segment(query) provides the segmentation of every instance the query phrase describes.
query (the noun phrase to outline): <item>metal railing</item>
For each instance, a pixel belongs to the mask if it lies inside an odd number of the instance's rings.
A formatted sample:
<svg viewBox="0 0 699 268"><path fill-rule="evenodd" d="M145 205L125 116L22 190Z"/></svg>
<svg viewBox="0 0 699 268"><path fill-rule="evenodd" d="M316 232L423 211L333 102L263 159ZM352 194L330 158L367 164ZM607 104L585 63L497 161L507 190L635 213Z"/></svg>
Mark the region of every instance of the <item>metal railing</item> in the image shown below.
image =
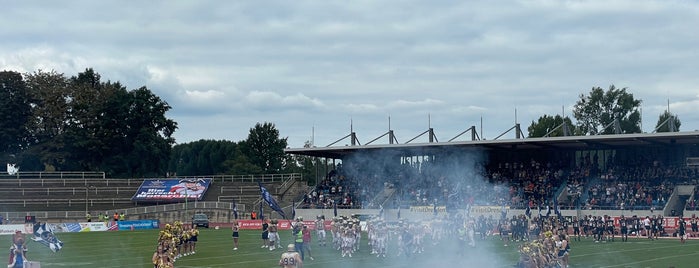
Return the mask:
<svg viewBox="0 0 699 268"><path fill-rule="evenodd" d="M271 182L282 182L291 179L301 178L301 173L288 173L286 174L265 174L233 175L217 175L195 176L182 176L176 178L189 179L208 178L212 178L213 182L251 182L255 183L260 182L264 183Z"/></svg>
<svg viewBox="0 0 699 268"><path fill-rule="evenodd" d="M106 177L105 172L79 171L71 171L49 172L41 172L27 171L29 172L20 171L15 174L11 175L6 173L0 174L0 179L8 178L21 179L105 179Z"/></svg>
<svg viewBox="0 0 699 268"><path fill-rule="evenodd" d="M144 214L182 211L191 210L212 210L210 209L232 211L233 209L233 204L226 202L201 202L179 203L175 204L146 206L133 208L119 209L111 209L114 210L122 211L129 216L136 216ZM51 219L55 220L68 219L76 220L77 219L85 219L86 214L84 210L79 210L77 211L37 211L15 212L0 212L4 219L12 223L24 223L25 216L36 216L37 219L42 220ZM238 211L243 212L247 210L244 204L237 204L238 208Z"/></svg>

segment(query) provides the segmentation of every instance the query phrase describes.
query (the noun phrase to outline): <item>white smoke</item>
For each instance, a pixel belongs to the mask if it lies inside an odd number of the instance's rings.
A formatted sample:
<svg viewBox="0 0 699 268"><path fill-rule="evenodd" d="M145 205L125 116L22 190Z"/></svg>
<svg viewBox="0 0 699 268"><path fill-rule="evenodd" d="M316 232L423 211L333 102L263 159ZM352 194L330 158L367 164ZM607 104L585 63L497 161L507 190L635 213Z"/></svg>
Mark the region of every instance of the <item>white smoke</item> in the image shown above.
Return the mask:
<svg viewBox="0 0 699 268"><path fill-rule="evenodd" d="M507 187L490 183L486 172L487 156L483 150L471 149L441 149L401 151L387 149L356 153L344 159L338 170L337 180L350 180L350 184L358 188L351 190L357 193L355 198L365 209L377 209L382 205L392 208L397 208L397 202L419 206L446 206L449 215L440 214L436 217L429 213L430 217L451 218L464 211L467 206L466 202L471 202L475 205L499 206L510 199ZM486 242L478 240L475 247L459 248L455 234L451 235L435 247L427 236L425 240L425 252L409 256L416 261L411 263L412 267L464 266L471 267L502 267L515 265L503 260L503 244L491 241ZM387 187L393 187L396 191L392 201L378 204L374 197ZM412 219L407 215L400 220L416 221L421 219ZM337 267L351 267L344 263ZM395 248L392 255L395 259ZM498 239L491 237L487 240Z"/></svg>

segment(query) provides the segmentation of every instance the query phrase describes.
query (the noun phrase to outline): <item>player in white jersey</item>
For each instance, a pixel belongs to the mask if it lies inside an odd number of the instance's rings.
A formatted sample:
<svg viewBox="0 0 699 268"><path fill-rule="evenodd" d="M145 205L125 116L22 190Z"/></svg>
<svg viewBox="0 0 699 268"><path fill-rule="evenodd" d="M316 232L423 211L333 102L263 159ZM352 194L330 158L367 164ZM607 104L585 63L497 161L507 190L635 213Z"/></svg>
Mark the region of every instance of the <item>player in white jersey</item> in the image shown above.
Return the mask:
<svg viewBox="0 0 699 268"><path fill-rule="evenodd" d="M352 226L352 232L354 235L354 239L353 243L352 252L358 251L359 249L360 244L361 240L361 227L359 223L359 220L355 220L351 226Z"/></svg>
<svg viewBox="0 0 699 268"><path fill-rule="evenodd" d="M326 246L326 244L325 237L326 239L325 223L324 216L320 215L319 214L315 222L316 236L317 241L318 239L319 246Z"/></svg>
<svg viewBox="0 0 699 268"><path fill-rule="evenodd" d="M470 217L466 220L465 224L466 230L466 234L467 244L472 247L475 247L475 233L476 223L474 218Z"/></svg>
<svg viewBox="0 0 699 268"><path fill-rule="evenodd" d="M374 244L376 251L377 257L381 257L385 258L386 256L387 246L388 234L389 230L388 229L385 225L384 223L379 223L379 225L376 230L375 233L375 239Z"/></svg>
<svg viewBox="0 0 699 268"><path fill-rule="evenodd" d="M268 236L269 242L269 250L271 251L275 249L276 248L281 248L280 243L280 238L278 234L278 220L274 219L272 221L271 219L271 224L269 227L269 232Z"/></svg>
<svg viewBox="0 0 699 268"><path fill-rule="evenodd" d="M355 236L351 228L348 227L343 230L341 238L342 257L344 257L347 255L352 258L352 252L355 241Z"/></svg>
<svg viewBox="0 0 699 268"><path fill-rule="evenodd" d="M303 266L303 262L299 253L295 251L295 245L293 244L289 244L287 248L287 252L284 252L281 256L281 258L278 265L284 268L302 268Z"/></svg>
<svg viewBox="0 0 699 268"><path fill-rule="evenodd" d="M443 234L443 222L438 219L431 222L431 226L430 227L432 243L433 245L437 245L441 241Z"/></svg>

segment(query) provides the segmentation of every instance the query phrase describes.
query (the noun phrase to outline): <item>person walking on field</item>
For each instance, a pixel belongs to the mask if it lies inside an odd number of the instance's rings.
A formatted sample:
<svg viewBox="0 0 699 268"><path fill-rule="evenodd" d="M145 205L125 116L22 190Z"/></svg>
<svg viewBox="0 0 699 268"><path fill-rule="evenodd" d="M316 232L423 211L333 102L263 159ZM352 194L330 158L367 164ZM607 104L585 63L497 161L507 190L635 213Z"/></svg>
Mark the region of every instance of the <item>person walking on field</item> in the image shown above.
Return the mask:
<svg viewBox="0 0 699 268"><path fill-rule="evenodd" d="M304 225L302 230L303 248L304 254L308 254L309 258L312 260L314 260L311 253L311 233L310 229L308 229L306 225Z"/></svg>

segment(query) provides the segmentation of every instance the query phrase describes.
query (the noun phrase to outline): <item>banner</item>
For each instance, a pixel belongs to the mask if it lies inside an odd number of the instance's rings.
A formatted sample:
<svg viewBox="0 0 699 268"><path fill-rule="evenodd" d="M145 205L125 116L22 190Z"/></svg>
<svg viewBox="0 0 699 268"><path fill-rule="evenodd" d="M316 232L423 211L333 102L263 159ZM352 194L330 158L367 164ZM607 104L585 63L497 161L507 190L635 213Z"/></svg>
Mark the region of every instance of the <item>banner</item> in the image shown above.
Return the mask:
<svg viewBox="0 0 699 268"><path fill-rule="evenodd" d="M212 179L208 178L204 179L152 179L144 180L140 187L132 198L132 201L159 202L179 202L187 200L202 200L211 183Z"/></svg>
<svg viewBox="0 0 699 268"><path fill-rule="evenodd" d="M666 228L679 228L679 217L663 217L663 227ZM613 217L615 227L619 227L619 221L620 217ZM686 217L684 218L687 223L689 229L689 223L690 217ZM645 217L638 217L641 221L641 225L643 224L642 222ZM625 217L625 219L629 219L632 217Z"/></svg>
<svg viewBox="0 0 699 268"><path fill-rule="evenodd" d="M139 230L154 229L158 229L159 227L159 220L131 220L129 221L119 221L117 222L119 231L120 230L133 230Z"/></svg>
<svg viewBox="0 0 699 268"><path fill-rule="evenodd" d="M438 213L446 213L446 206L411 206L410 209L411 212L421 212Z"/></svg>
<svg viewBox="0 0 699 268"><path fill-rule="evenodd" d="M501 216L504 212L505 214L509 212L510 208L509 206L504 206L506 207L500 206L472 206L470 211L471 215L484 215L482 214L489 215L487 214Z"/></svg>
<svg viewBox="0 0 699 268"><path fill-rule="evenodd" d="M3 224L4 225L0 225L0 235L14 235L16 231L20 231L25 234L29 234L33 232L32 225L33 224L11 224L7 225Z"/></svg>
<svg viewBox="0 0 699 268"><path fill-rule="evenodd" d="M240 229L249 230L262 230L262 221L258 220L238 220L238 222ZM285 220L279 220L279 223L277 224L278 230L291 230L291 223L295 221ZM310 230L315 230L315 221L309 220L304 220L303 222L306 227L307 225ZM325 220L324 225L326 230L330 230L331 226L331 220Z"/></svg>

